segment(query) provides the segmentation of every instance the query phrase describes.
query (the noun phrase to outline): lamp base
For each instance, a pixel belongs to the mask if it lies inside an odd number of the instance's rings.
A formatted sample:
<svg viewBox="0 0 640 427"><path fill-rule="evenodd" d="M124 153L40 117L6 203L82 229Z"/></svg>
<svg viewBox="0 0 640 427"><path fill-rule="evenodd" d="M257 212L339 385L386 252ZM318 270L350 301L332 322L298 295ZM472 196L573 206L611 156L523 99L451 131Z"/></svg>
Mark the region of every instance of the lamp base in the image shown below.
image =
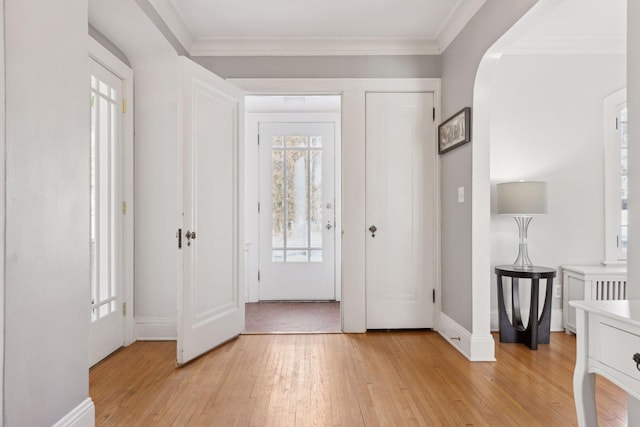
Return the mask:
<svg viewBox="0 0 640 427"><path fill-rule="evenodd" d="M534 267L528 255L528 251L527 238L528 227L533 217L524 215L514 217L519 229L519 249L517 257L513 264L514 269L523 270L530 270Z"/></svg>

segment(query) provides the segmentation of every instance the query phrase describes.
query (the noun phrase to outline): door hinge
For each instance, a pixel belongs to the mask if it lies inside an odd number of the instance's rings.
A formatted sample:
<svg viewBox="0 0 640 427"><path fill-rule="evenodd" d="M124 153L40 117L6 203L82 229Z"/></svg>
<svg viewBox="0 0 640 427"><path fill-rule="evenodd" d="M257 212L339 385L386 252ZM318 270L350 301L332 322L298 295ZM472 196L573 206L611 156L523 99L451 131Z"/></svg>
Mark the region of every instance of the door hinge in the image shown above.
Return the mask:
<svg viewBox="0 0 640 427"><path fill-rule="evenodd" d="M126 316L127 310L127 304L128 303L124 302L122 304L122 310L123 316Z"/></svg>
<svg viewBox="0 0 640 427"><path fill-rule="evenodd" d="M616 236L616 247L619 248L620 246L620 236L618 236L620 235Z"/></svg>
<svg viewBox="0 0 640 427"><path fill-rule="evenodd" d="M260 213L260 202L258 202L258 213Z"/></svg>
<svg viewBox="0 0 640 427"><path fill-rule="evenodd" d="M126 113L127 111L127 105L126 100L123 99L122 102L122 113Z"/></svg>
<svg viewBox="0 0 640 427"><path fill-rule="evenodd" d="M127 211L127 206L126 201L123 201L122 204L122 214L125 215L126 215Z"/></svg>
<svg viewBox="0 0 640 427"><path fill-rule="evenodd" d="M178 240L178 249L181 249L182 247L182 229L178 228L180 229L177 230L176 237Z"/></svg>
<svg viewBox="0 0 640 427"><path fill-rule="evenodd" d="M260 143L260 134L258 134L257 137L257 144L259 147Z"/></svg>
<svg viewBox="0 0 640 427"><path fill-rule="evenodd" d="M435 106L432 110L432 118L434 122L436 118L436 113Z"/></svg>
<svg viewBox="0 0 640 427"><path fill-rule="evenodd" d="M258 270L258 281L260 281L261 274L260 276L260 270Z"/></svg>
<svg viewBox="0 0 640 427"><path fill-rule="evenodd" d="M432 300L435 305L436 302L436 291L434 288L432 291Z"/></svg>

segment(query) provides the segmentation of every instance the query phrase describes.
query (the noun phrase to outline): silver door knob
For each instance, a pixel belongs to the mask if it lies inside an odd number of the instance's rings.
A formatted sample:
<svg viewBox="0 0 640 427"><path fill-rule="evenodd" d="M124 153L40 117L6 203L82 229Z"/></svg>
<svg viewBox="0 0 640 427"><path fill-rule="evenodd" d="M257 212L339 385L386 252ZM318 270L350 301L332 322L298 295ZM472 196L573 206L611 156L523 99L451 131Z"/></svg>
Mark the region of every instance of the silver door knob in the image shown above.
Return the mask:
<svg viewBox="0 0 640 427"><path fill-rule="evenodd" d="M373 226L369 227L369 231L372 233L372 237L375 237L375 234L377 230L377 227L375 225L371 225Z"/></svg>

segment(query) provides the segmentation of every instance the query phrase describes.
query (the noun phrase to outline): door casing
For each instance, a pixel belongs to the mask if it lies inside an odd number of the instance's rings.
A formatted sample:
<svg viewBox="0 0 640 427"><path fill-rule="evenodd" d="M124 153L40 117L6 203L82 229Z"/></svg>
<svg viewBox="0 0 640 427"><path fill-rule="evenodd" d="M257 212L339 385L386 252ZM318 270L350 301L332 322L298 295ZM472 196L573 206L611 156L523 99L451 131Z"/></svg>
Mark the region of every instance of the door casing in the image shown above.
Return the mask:
<svg viewBox="0 0 640 427"><path fill-rule="evenodd" d="M398 79L228 79L248 95L270 95L277 94L300 95L334 94L342 96L341 116L349 120L343 120L341 136L343 142L341 152L342 172L342 253L341 266L342 294L341 301L343 332L366 332L366 271L365 248L367 227L365 220L365 98L367 92L434 92L435 123L440 123L440 79L434 78L415 79L409 78ZM440 315L440 258L437 254L436 267L436 302L434 308L434 329L437 329ZM436 200L437 246L440 247L440 197L438 193ZM435 188L441 188L438 181ZM439 158L436 165L439 169Z"/></svg>

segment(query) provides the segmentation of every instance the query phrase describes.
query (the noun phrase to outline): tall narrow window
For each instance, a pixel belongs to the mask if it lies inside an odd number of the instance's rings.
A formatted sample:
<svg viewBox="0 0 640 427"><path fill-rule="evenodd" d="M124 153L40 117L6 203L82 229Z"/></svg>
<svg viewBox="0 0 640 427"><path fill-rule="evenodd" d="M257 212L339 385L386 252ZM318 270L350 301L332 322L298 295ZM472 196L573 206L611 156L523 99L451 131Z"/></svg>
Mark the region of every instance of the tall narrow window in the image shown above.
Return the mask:
<svg viewBox="0 0 640 427"><path fill-rule="evenodd" d="M604 102L605 123L605 163L604 167L605 183L605 263L616 263L626 261L628 240L628 212L627 208L628 192L628 151L626 89L622 89L607 97Z"/></svg>
<svg viewBox="0 0 640 427"><path fill-rule="evenodd" d="M626 105L620 109L618 116L618 128L620 147L621 162L620 167L620 173L621 181L620 186L621 200L621 204L619 232L619 239L618 246L620 250L626 257L628 238L628 163L628 149L627 126L627 109Z"/></svg>
<svg viewBox="0 0 640 427"><path fill-rule="evenodd" d="M121 96L118 86L122 82L114 76L112 80L105 70L104 76L96 72L91 74L91 106L90 177L91 205L90 209L91 221L91 286L92 310L91 317L94 322L115 312L119 312L116 267L116 242L117 216L117 179L116 161L118 134L120 130L120 102Z"/></svg>

